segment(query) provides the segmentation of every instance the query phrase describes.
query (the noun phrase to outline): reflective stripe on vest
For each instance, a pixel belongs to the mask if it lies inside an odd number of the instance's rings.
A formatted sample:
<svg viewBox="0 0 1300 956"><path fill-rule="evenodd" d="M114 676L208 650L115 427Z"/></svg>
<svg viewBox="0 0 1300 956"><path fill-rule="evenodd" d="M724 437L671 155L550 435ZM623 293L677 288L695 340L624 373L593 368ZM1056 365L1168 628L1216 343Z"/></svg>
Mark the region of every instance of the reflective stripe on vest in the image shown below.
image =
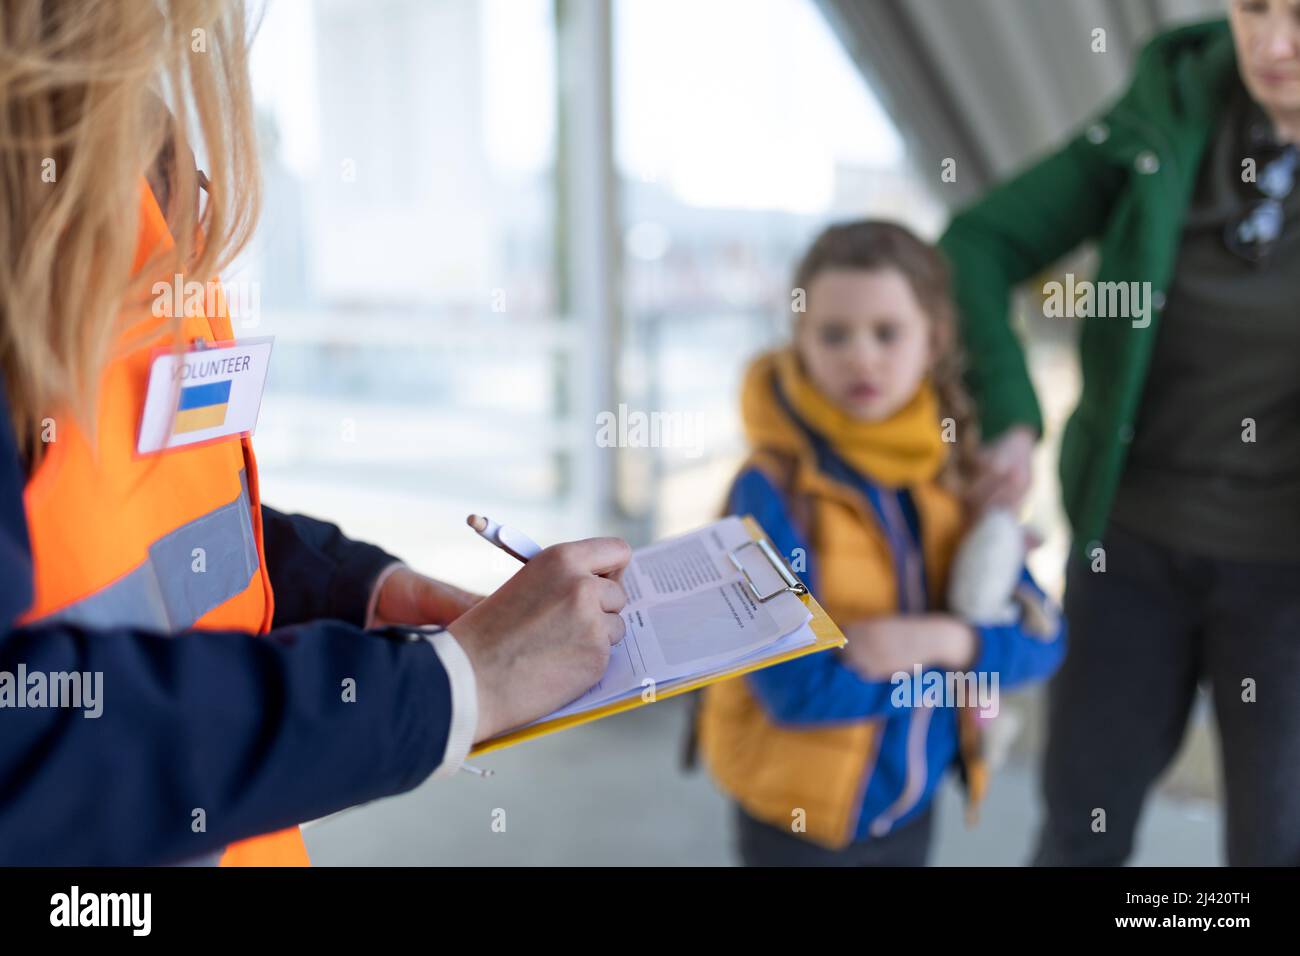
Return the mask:
<svg viewBox="0 0 1300 956"><path fill-rule="evenodd" d="M173 632L189 629L206 613L245 590L260 566L252 522L246 472L240 469L240 493L236 499L176 529L148 546L148 558L128 574L97 592L48 616L46 620L96 627L119 626Z"/></svg>
<svg viewBox="0 0 1300 956"><path fill-rule="evenodd" d="M223 849L195 858L179 862L172 865L182 867L215 867L220 865L223 855L226 851Z"/></svg>

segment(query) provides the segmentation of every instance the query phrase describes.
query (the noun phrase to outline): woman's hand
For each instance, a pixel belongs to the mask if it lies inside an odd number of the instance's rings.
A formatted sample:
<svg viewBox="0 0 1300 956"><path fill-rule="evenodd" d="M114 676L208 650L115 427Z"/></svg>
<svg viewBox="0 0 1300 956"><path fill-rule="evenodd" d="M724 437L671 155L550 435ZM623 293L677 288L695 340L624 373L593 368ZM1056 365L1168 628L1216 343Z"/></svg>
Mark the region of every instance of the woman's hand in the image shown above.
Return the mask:
<svg viewBox="0 0 1300 956"><path fill-rule="evenodd" d="M844 628L848 642L842 653L846 662L863 677L870 680L886 680L898 672L910 672L915 665L940 667L957 671L969 669L977 653L977 636L971 627L952 615L935 613L920 615L895 615L864 619Z"/></svg>
<svg viewBox="0 0 1300 956"><path fill-rule="evenodd" d="M482 595L474 594L401 566L392 571L382 582L376 599L373 619L367 624L374 629L393 625L433 625L446 626L483 599Z"/></svg>
<svg viewBox="0 0 1300 956"><path fill-rule="evenodd" d="M1024 424L1011 427L996 439L982 447L978 454L978 470L965 497L972 514L978 516L991 507L1004 507L1013 512L1018 511L1028 492L1032 478L1032 461L1036 437L1034 430Z"/></svg>
<svg viewBox="0 0 1300 956"><path fill-rule="evenodd" d="M604 675L612 646L623 639L625 628L620 613L628 598L618 580L632 553L628 543L618 538L594 538L547 547L497 590L457 618L448 629L469 658L475 674L479 707L476 743L537 718L577 698Z"/></svg>

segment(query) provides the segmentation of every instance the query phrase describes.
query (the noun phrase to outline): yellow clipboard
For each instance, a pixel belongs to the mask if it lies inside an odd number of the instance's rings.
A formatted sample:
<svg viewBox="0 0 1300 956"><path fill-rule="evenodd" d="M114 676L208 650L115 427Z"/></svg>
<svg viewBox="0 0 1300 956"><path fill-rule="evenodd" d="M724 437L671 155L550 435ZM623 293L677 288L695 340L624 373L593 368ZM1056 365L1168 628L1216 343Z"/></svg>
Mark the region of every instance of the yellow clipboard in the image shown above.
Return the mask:
<svg viewBox="0 0 1300 956"><path fill-rule="evenodd" d="M655 692L655 701L647 701L640 695L616 701L588 711L556 718L513 730L477 744L470 752L470 757L506 748L523 741L553 733L699 689L707 685L810 654L844 646L846 642L844 635L814 598L777 555L766 533L752 516L746 515L743 520L753 542L759 545L772 561L779 562L779 571L783 577L796 583L797 587L790 587L814 615L808 623L816 638L814 643L762 660L745 662L725 671L677 684ZM762 599L751 578L748 582L758 598ZM748 572L737 562L737 566L749 578Z"/></svg>

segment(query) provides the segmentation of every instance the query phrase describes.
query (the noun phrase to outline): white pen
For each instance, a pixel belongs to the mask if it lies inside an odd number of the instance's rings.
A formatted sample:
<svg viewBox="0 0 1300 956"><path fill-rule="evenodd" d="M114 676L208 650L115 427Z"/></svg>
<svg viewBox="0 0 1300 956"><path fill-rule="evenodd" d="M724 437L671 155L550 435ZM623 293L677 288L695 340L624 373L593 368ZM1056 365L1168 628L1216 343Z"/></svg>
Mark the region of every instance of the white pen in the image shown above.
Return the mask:
<svg viewBox="0 0 1300 956"><path fill-rule="evenodd" d="M527 536L513 528L499 524L486 517L470 514L466 520L468 525L482 537L525 564L543 549Z"/></svg>

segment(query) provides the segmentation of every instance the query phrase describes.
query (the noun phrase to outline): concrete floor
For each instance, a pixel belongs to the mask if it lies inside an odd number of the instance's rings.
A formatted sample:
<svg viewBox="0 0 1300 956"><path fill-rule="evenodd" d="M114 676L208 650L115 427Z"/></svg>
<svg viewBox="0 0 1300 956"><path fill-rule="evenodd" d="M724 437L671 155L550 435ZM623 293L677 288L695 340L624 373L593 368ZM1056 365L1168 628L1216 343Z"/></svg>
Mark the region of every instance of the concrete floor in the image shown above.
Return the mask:
<svg viewBox="0 0 1300 956"><path fill-rule="evenodd" d="M306 841L315 865L730 865L729 807L703 772L685 776L676 766L685 714L685 701L672 699L474 760L497 774L486 779L465 773L430 781L410 793L344 812L307 827ZM1039 815L1034 772L1025 764L1010 764L995 775L979 826L965 828L957 788L949 784L941 795L934 859L936 865L1020 865L1027 858ZM1220 824L1213 804L1158 796L1149 805L1139 838L1136 865L1214 865L1220 862Z"/></svg>

